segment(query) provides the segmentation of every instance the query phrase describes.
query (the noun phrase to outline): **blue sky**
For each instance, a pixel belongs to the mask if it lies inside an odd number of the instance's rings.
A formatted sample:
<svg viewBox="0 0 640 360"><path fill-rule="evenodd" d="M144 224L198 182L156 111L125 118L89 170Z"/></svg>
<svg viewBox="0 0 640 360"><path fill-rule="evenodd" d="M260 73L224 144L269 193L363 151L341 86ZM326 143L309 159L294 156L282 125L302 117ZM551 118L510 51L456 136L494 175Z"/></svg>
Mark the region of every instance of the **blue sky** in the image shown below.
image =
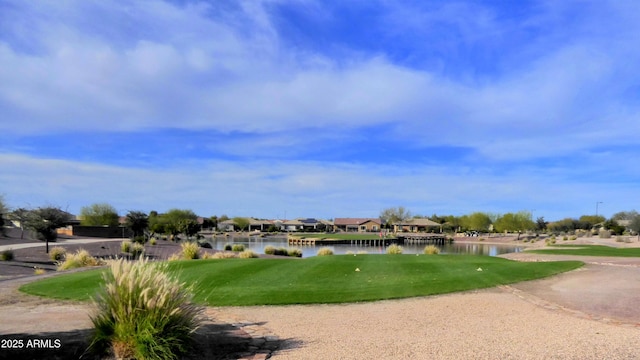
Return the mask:
<svg viewBox="0 0 640 360"><path fill-rule="evenodd" d="M269 218L316 217L376 217L383 208L402 205L416 214L464 215L475 211L502 213L526 210L550 220L596 213L606 215L639 208L640 170L634 161L640 154L640 70L639 23L640 3L633 1L374 1L257 0L253 1L44 1L0 0L0 190L10 207L56 205L75 213L91 203L108 202L120 211L188 208L203 216L221 215Z"/></svg>

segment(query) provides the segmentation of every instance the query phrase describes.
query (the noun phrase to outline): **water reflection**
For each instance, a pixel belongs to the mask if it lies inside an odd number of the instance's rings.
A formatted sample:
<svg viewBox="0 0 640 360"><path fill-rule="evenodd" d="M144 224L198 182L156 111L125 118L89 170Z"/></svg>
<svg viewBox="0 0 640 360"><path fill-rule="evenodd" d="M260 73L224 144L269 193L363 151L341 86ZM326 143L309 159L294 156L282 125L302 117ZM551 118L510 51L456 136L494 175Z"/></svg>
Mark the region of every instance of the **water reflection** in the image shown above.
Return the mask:
<svg viewBox="0 0 640 360"><path fill-rule="evenodd" d="M289 248L286 238L282 237L236 236L216 236L201 240L209 243L213 249L223 250L226 244L242 244L247 248L259 254L264 254L264 249L268 246ZM468 254L477 255L496 256L501 254L519 252L523 251L525 247L512 245L476 244L454 242L454 243L442 245L437 245L441 254ZM371 254L385 254L386 247L376 246L335 245L333 246L326 246L333 250L335 254L339 254L365 252ZM424 249L425 245L411 244L403 245L403 254L422 254ZM322 246L295 246L303 251L303 257L315 256L318 250Z"/></svg>

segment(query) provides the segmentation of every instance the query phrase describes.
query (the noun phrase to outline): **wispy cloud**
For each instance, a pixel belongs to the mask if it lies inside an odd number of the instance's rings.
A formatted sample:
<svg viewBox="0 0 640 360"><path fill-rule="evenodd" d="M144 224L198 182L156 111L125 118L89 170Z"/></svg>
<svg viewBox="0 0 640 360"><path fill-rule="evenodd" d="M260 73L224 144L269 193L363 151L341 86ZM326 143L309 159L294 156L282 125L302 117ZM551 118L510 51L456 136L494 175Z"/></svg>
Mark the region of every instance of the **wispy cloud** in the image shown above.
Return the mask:
<svg viewBox="0 0 640 360"><path fill-rule="evenodd" d="M636 157L639 145L632 134L640 130L637 63L640 58L635 42L640 27L634 17L639 5L632 1L576 2L523 2L516 5L461 1L440 3L412 1L332 2L302 1L159 1L131 2L113 0L97 3L4 1L0 8L0 130L11 138L0 145L3 161L22 170L6 177L8 198L12 192L62 201L63 196L95 200L95 187L108 189L114 200L128 183L99 180L122 172L137 185L121 201L167 204L172 201L205 210L204 192L232 211L267 214L270 203L284 201L302 212L314 209L329 216L331 207L357 212L377 213L381 206L412 202L424 212L439 212L430 203L456 212L473 207L517 210L521 207L569 209L557 194L567 190L567 203L579 203L578 191L602 199L605 195L619 200L620 206L634 206L621 195L622 189L632 192L639 176L620 156ZM56 174L38 194L30 195L20 177L34 176L19 161ZM149 194L151 187L164 195L159 198ZM213 185L201 186L191 175ZM612 191L607 184L625 183ZM68 145L54 145L68 136ZM157 169L167 166L166 176Z"/></svg>

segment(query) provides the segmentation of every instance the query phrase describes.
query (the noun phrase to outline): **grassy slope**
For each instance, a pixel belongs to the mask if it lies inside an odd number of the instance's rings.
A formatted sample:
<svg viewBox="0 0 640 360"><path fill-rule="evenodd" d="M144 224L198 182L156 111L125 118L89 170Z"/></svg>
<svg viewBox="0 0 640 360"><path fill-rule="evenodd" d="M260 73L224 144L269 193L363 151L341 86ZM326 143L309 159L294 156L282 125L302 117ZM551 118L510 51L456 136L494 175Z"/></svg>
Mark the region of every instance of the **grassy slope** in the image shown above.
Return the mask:
<svg viewBox="0 0 640 360"><path fill-rule="evenodd" d="M200 303L216 306L277 304L354 302L428 295L490 287L548 276L580 267L582 262L544 262L536 263L516 262L494 257L443 255L436 256L394 255L365 255L314 257L301 260L281 259L235 259L184 261L171 263L171 268L177 271L182 281L194 285L195 300ZM88 300L99 289L101 269L55 277L24 285L20 290L32 294L58 298ZM484 271L477 271L480 266Z"/></svg>
<svg viewBox="0 0 640 360"><path fill-rule="evenodd" d="M616 248L608 246L594 245L554 245L561 248L555 249L531 250L531 252L544 254L565 255L597 256L627 257L640 257L640 248Z"/></svg>

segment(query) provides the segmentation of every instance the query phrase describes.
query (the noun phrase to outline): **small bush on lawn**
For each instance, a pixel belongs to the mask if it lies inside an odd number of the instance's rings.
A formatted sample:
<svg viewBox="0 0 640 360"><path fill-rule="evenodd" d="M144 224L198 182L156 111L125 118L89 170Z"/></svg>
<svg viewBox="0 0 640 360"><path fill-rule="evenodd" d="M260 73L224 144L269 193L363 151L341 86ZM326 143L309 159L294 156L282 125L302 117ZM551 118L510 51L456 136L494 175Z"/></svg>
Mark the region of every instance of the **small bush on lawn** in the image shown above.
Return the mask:
<svg viewBox="0 0 640 360"><path fill-rule="evenodd" d="M264 253L268 255L274 255L276 251L276 248L270 245L268 246L266 246L264 250Z"/></svg>
<svg viewBox="0 0 640 360"><path fill-rule="evenodd" d="M303 253L302 250L301 250L297 248L291 248L289 249L288 250L288 256L293 257L302 257Z"/></svg>
<svg viewBox="0 0 640 360"><path fill-rule="evenodd" d="M151 264L144 260L128 262L121 259L112 262L109 271L104 274L105 285L101 292L94 300L96 308L91 320L95 328L91 348L104 355L111 353L116 359L176 359L187 352L191 345L191 335L200 325L202 309L192 303L191 289L168 274L166 265Z"/></svg>
<svg viewBox="0 0 640 360"><path fill-rule="evenodd" d="M259 257L258 254L251 250L245 250L241 252L238 255L239 258L257 258Z"/></svg>
<svg viewBox="0 0 640 360"><path fill-rule="evenodd" d="M318 250L316 255L319 256L325 256L332 255L334 254L332 249L327 247L323 247Z"/></svg>
<svg viewBox="0 0 640 360"><path fill-rule="evenodd" d="M195 259L199 259L200 257L200 252L198 244L195 242L186 242L181 244L182 254L182 258L188 260Z"/></svg>
<svg viewBox="0 0 640 360"><path fill-rule="evenodd" d="M56 247L51 248L49 252L49 258L53 261L62 261L64 258L66 254L66 249L62 247L58 246L54 246Z"/></svg>
<svg viewBox="0 0 640 360"><path fill-rule="evenodd" d="M433 245L429 245L424 248L424 254L431 255L435 254L439 254L440 252L439 248Z"/></svg>
<svg viewBox="0 0 640 360"><path fill-rule="evenodd" d="M274 255L281 256L288 256L288 250L285 248L281 247L276 249Z"/></svg>
<svg viewBox="0 0 640 360"><path fill-rule="evenodd" d="M124 253L128 253L131 251L132 243L130 240L123 240L121 244L121 252Z"/></svg>
<svg viewBox="0 0 640 360"><path fill-rule="evenodd" d="M210 258L216 259L220 259L237 258L238 256L239 255L233 252L217 252Z"/></svg>
<svg viewBox="0 0 640 360"><path fill-rule="evenodd" d="M232 248L231 250L235 252L241 252L245 250L245 246L242 244L233 244Z"/></svg>
<svg viewBox="0 0 640 360"><path fill-rule="evenodd" d="M58 264L57 270L59 271L72 269L76 268L96 266L100 266L105 264L104 261L91 256L89 252L83 249L79 249L76 253L67 254L64 261Z"/></svg>
<svg viewBox="0 0 640 360"><path fill-rule="evenodd" d="M10 261L14 259L14 255L13 250L9 249L5 250L0 253L0 261Z"/></svg>
<svg viewBox="0 0 640 360"><path fill-rule="evenodd" d="M386 254L402 254L403 250L404 249L400 246L396 244L392 244L386 248Z"/></svg>

